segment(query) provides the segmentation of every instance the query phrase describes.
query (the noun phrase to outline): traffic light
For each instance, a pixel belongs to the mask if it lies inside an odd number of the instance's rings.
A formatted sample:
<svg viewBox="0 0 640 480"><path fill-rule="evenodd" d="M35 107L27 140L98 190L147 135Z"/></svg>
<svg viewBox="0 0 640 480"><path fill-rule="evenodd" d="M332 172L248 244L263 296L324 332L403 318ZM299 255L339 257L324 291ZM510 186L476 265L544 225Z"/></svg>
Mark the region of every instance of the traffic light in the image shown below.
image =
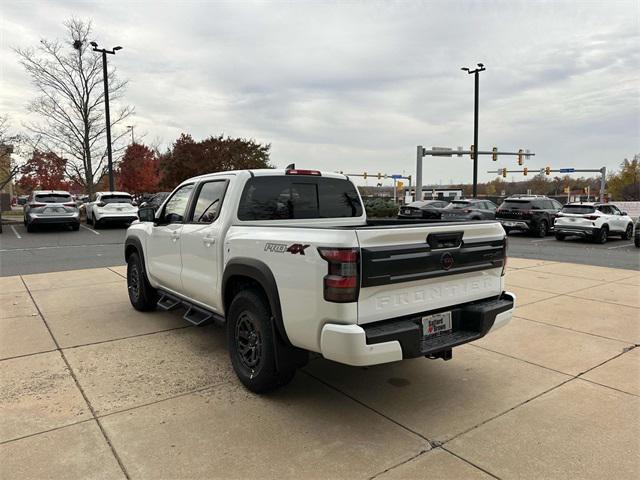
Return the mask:
<svg viewBox="0 0 640 480"><path fill-rule="evenodd" d="M404 188L404 182L400 181L398 181L396 187L398 191L402 191Z"/></svg>
<svg viewBox="0 0 640 480"><path fill-rule="evenodd" d="M551 167L550 166L546 166L545 169L545 173L546 175L550 175L551 171Z"/></svg>
<svg viewBox="0 0 640 480"><path fill-rule="evenodd" d="M382 173L378 172L377 179L378 177L378 180L382 179Z"/></svg>
<svg viewBox="0 0 640 480"><path fill-rule="evenodd" d="M471 145L470 148L470 158L473 159L474 157L475 149L474 145Z"/></svg>
<svg viewBox="0 0 640 480"><path fill-rule="evenodd" d="M363 174L363 178L366 179L367 179L367 172L364 172Z"/></svg>
<svg viewBox="0 0 640 480"><path fill-rule="evenodd" d="M502 170L502 174L503 178L506 178L507 176L507 168L503 168Z"/></svg>
<svg viewBox="0 0 640 480"><path fill-rule="evenodd" d="M519 149L518 154L518 165L523 165L523 150L521 149Z"/></svg>
<svg viewBox="0 0 640 480"><path fill-rule="evenodd" d="M493 147L492 152L492 159L493 161L497 161L498 157L498 151L497 147Z"/></svg>
<svg viewBox="0 0 640 480"><path fill-rule="evenodd" d="M523 172L524 176L527 176L528 172L528 167L525 166L523 169Z"/></svg>

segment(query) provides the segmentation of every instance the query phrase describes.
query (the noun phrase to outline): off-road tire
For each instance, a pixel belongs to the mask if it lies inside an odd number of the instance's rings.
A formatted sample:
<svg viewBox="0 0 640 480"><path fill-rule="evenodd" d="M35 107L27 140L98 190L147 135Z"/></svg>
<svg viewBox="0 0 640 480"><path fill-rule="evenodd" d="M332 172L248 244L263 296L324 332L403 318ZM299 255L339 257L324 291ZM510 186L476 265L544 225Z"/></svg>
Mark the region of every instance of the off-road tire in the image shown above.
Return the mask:
<svg viewBox="0 0 640 480"><path fill-rule="evenodd" d="M130 301L132 305L136 310L143 311L151 311L156 309L158 298L157 290L152 287L149 282L140 255L136 252L130 255L127 260L127 288Z"/></svg>
<svg viewBox="0 0 640 480"><path fill-rule="evenodd" d="M296 361L296 349L286 346L278 335L271 319L271 312L269 304L263 293L256 289L241 290L233 299L228 312L226 324L228 349L232 365L239 379L248 390L257 393L264 393L287 384L292 380L299 365Z"/></svg>
<svg viewBox="0 0 640 480"><path fill-rule="evenodd" d="M36 231L36 226L31 223L27 222L26 227L26 229L28 233L32 233Z"/></svg>
<svg viewBox="0 0 640 480"><path fill-rule="evenodd" d="M631 224L629 224L626 229L624 233L622 233L621 238L623 240L630 240L633 235L633 225Z"/></svg>

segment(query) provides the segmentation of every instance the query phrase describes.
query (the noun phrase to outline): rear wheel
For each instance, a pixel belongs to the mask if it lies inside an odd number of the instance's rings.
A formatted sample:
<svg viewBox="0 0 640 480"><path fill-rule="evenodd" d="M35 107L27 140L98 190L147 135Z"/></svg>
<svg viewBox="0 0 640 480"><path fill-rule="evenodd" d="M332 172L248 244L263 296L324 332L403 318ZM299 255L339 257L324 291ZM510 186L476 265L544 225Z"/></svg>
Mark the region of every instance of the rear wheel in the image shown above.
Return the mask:
<svg viewBox="0 0 640 480"><path fill-rule="evenodd" d="M604 226L596 233L595 239L596 243L603 244L605 244L608 238L608 227Z"/></svg>
<svg viewBox="0 0 640 480"><path fill-rule="evenodd" d="M232 365L239 379L245 387L256 393L266 392L287 384L293 379L297 368L296 355L293 348L287 346L278 338L271 320L271 313L269 305L263 294L256 290L242 290L234 298L231 304L227 318L227 337L229 353Z"/></svg>
<svg viewBox="0 0 640 480"><path fill-rule="evenodd" d="M36 231L36 226L31 223L27 222L26 225L27 232L32 233Z"/></svg>
<svg viewBox="0 0 640 480"><path fill-rule="evenodd" d="M555 236L556 240L563 241L565 240L565 235L561 233L556 233Z"/></svg>
<svg viewBox="0 0 640 480"><path fill-rule="evenodd" d="M143 311L155 310L158 300L157 291L151 286L145 273L141 258L137 252L130 254L127 260L127 286L129 298L132 305L136 310Z"/></svg>
<svg viewBox="0 0 640 480"><path fill-rule="evenodd" d="M626 229L624 233L620 237L624 240L630 240L633 235L633 225L631 224L629 224Z"/></svg>
<svg viewBox="0 0 640 480"><path fill-rule="evenodd" d="M546 220L541 220L538 224L537 229L535 233L539 238L543 238L547 236L548 230L548 224Z"/></svg>

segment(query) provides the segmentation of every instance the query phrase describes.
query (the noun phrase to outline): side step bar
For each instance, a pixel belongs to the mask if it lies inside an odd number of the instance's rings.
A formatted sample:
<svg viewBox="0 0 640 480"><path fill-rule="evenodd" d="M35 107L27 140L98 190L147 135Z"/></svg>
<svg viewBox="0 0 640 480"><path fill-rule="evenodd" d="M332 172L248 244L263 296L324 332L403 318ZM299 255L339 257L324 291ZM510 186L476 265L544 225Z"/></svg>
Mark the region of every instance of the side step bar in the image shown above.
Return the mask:
<svg viewBox="0 0 640 480"><path fill-rule="evenodd" d="M196 326L203 325L212 322L220 326L225 324L225 319L220 315L197 306L189 302L167 292L160 290L160 297L156 305L161 309L166 311L170 311L180 307L187 309L183 316L184 319Z"/></svg>

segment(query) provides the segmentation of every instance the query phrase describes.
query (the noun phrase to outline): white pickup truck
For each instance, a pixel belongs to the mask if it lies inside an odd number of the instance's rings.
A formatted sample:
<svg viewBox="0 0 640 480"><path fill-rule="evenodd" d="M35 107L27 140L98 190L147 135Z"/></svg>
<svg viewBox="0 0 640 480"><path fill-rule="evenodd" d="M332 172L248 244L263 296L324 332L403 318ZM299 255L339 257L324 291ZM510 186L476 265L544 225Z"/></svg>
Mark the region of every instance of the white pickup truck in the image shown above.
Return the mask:
<svg viewBox="0 0 640 480"><path fill-rule="evenodd" d="M226 325L228 348L233 368L245 387L258 393L289 383L298 368L306 363L310 350L334 361L359 367L417 357L451 359L453 347L475 340L506 324L512 317L516 296L504 291L507 241L504 230L497 221L485 221L425 224L410 220L367 220L358 190L345 175L293 168L286 170L225 171L189 179L178 186L158 209L140 208L139 217L127 230L125 245L128 290L131 303L138 310L185 308L184 318L195 324L211 321Z"/></svg>

